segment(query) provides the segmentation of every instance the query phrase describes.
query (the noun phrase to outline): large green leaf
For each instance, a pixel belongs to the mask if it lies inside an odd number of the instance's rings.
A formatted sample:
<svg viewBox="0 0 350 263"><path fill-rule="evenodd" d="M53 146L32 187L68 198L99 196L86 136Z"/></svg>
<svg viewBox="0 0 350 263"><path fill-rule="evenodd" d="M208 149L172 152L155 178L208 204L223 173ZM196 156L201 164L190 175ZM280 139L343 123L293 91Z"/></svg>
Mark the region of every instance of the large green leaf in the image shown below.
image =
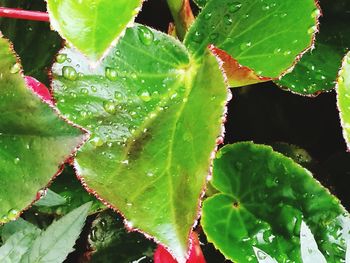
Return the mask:
<svg viewBox="0 0 350 263"><path fill-rule="evenodd" d="M59 107L64 114L92 132L92 138L82 149L77 156L75 165L78 173L86 184L102 198L122 212L129 221L127 227L140 229L167 246L180 262L184 261L190 229L196 220L199 199L209 168L210 156L216 145L216 138L220 135L222 119L227 92L222 75L215 58L211 55L206 55L201 65L193 61L182 44L171 37L139 25L126 31L125 35L96 69L88 68L86 59L74 50L67 48L61 51L68 59L61 64L56 63L53 68L53 85Z"/></svg>
<svg viewBox="0 0 350 263"><path fill-rule="evenodd" d="M343 134L349 150L350 148L350 51L344 58L341 70L340 71L339 76L337 80L337 94L338 106L340 113L340 117L343 129Z"/></svg>
<svg viewBox="0 0 350 263"><path fill-rule="evenodd" d="M348 26L348 22L350 18L348 11L350 7L349 1L336 1L324 0L320 2L323 16L320 21L320 33L317 35L315 48L303 56L301 60L296 66L291 73L286 75L280 80L275 83L293 92L304 95L312 95L331 90L335 87L335 82L342 58L346 52L345 49L350 48L350 31Z"/></svg>
<svg viewBox="0 0 350 263"><path fill-rule="evenodd" d="M59 263L63 262L69 253L73 251L73 247L82 230L91 205L91 203L86 203L63 217L59 220L54 222L43 232L38 236L19 262L22 263L40 263L42 262Z"/></svg>
<svg viewBox="0 0 350 263"><path fill-rule="evenodd" d="M82 131L67 124L64 120L60 119L50 106L43 102L26 87L25 82L20 73L20 66L17 62L15 56L10 48L10 43L1 37L0 42L0 111L0 175L0 224L18 216L19 211L26 207L35 199L37 191L46 186L52 177L56 174L60 164L81 144L85 136Z"/></svg>
<svg viewBox="0 0 350 263"><path fill-rule="evenodd" d="M288 0L280 1L270 0L260 1L242 0L238 1L226 0L212 0L207 3L191 28L185 40L185 44L197 57L202 55L204 51L209 44L213 44L217 47L225 51L235 59L238 63L251 69L260 76L272 78L277 78L295 63L296 57L311 45L316 29L317 18L319 11L314 0Z"/></svg>
<svg viewBox="0 0 350 263"><path fill-rule="evenodd" d="M70 0L47 0L51 25L56 30L66 39L82 52L94 60L99 59L117 37L120 36L130 22L138 12L143 0L86 0L82 1Z"/></svg>
<svg viewBox="0 0 350 263"><path fill-rule="evenodd" d="M21 59L23 67L24 74L31 76L46 84L49 84L48 76L48 72L54 58L61 46L61 42L62 40L56 32L50 30L50 24L36 21L23 20L8 18L0 18L0 29L4 36L12 42L15 50ZM45 2L42 0L29 1L15 0L0 0L0 7L22 8L28 10L45 11L46 7Z"/></svg>
<svg viewBox="0 0 350 263"><path fill-rule="evenodd" d="M280 262L301 262L300 237L301 221L305 222L311 230L314 235L320 250L329 262L338 262L345 257L346 244L350 237L350 220L348 215L337 199L333 196L312 177L310 172L282 154L275 152L267 146L245 142L227 146L221 149L214 161L213 178L212 184L221 192L205 200L203 207L202 225L209 240L228 258L237 262L257 262L254 253L254 247L261 249ZM318 262L315 257L313 262Z"/></svg>

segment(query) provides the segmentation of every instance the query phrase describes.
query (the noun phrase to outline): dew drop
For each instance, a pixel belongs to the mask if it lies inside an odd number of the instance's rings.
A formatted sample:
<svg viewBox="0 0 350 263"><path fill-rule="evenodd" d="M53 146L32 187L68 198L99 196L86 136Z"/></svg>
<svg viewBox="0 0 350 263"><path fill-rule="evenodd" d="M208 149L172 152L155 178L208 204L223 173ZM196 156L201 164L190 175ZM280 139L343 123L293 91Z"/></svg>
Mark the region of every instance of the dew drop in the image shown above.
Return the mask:
<svg viewBox="0 0 350 263"><path fill-rule="evenodd" d="M204 17L207 21L208 20L211 19L212 15L212 14L213 13L209 12L205 14Z"/></svg>
<svg viewBox="0 0 350 263"><path fill-rule="evenodd" d="M88 89L86 88L82 88L80 91L80 93L85 95L88 94Z"/></svg>
<svg viewBox="0 0 350 263"><path fill-rule="evenodd" d="M11 211L10 209L7 216L8 220L15 220L19 213L19 211L15 209L11 209Z"/></svg>
<svg viewBox="0 0 350 263"><path fill-rule="evenodd" d="M320 11L317 7L312 13L311 16L312 18L316 18L320 16Z"/></svg>
<svg viewBox="0 0 350 263"><path fill-rule="evenodd" d="M110 114L115 114L116 110L116 107L114 102L112 101L106 101L103 103L103 107L106 112Z"/></svg>
<svg viewBox="0 0 350 263"><path fill-rule="evenodd" d="M240 48L242 51L246 49L251 46L251 42L246 42L248 43L244 43L240 45Z"/></svg>
<svg viewBox="0 0 350 263"><path fill-rule="evenodd" d="M241 3L236 1L236 2L231 3L229 7L229 12L231 13L235 13L241 9L242 5Z"/></svg>
<svg viewBox="0 0 350 263"><path fill-rule="evenodd" d="M91 144L95 146L95 147L99 147L103 145L104 144L103 140L99 137L95 137L90 140Z"/></svg>
<svg viewBox="0 0 350 263"><path fill-rule="evenodd" d="M118 79L118 74L116 70L112 68L108 67L105 70L105 74L106 78L112 81L114 81Z"/></svg>
<svg viewBox="0 0 350 263"><path fill-rule="evenodd" d="M144 26L139 26L138 29L138 35L140 40L143 44L147 46L151 45L151 44L154 40L154 35L152 31L146 27Z"/></svg>
<svg viewBox="0 0 350 263"><path fill-rule="evenodd" d="M14 159L14 163L17 164L20 162L20 157L19 159L18 157Z"/></svg>
<svg viewBox="0 0 350 263"><path fill-rule="evenodd" d="M213 34L210 34L209 38L211 38L209 39L213 41L216 40L218 37L218 33L212 33Z"/></svg>
<svg viewBox="0 0 350 263"><path fill-rule="evenodd" d="M317 31L317 27L315 26L313 26L308 29L308 34L312 34L315 33L316 29Z"/></svg>
<svg viewBox="0 0 350 263"><path fill-rule="evenodd" d="M73 67L69 66L64 66L62 69L62 71L63 77L67 79L68 80L75 81L78 77L78 75L76 71Z"/></svg>
<svg viewBox="0 0 350 263"><path fill-rule="evenodd" d="M151 97L148 91L143 91L139 93L139 95L140 99L144 101L145 102L149 102L151 99Z"/></svg>
<svg viewBox="0 0 350 263"><path fill-rule="evenodd" d="M67 59L67 54L59 54L56 59L57 63L61 63L60 64L64 63Z"/></svg>
<svg viewBox="0 0 350 263"><path fill-rule="evenodd" d="M233 21L231 16L228 14L224 16L224 21L226 25L232 25Z"/></svg>
<svg viewBox="0 0 350 263"><path fill-rule="evenodd" d="M19 63L16 63L11 67L10 72L10 73L15 74L19 72L21 68L21 67Z"/></svg>

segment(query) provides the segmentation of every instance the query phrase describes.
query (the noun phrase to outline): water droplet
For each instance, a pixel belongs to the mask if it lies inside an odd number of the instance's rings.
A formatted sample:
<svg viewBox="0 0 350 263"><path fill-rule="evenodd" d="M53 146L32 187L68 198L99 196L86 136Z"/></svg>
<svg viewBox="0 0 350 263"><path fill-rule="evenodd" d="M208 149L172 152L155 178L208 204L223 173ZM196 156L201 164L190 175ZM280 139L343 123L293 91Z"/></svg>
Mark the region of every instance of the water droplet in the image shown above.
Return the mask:
<svg viewBox="0 0 350 263"><path fill-rule="evenodd" d="M241 9L242 5L241 3L236 1L237 2L232 2L229 7L229 12L234 13Z"/></svg>
<svg viewBox="0 0 350 263"><path fill-rule="evenodd" d="M106 101L103 103L103 107L106 112L110 114L115 114L116 110L116 106L114 102L112 101Z"/></svg>
<svg viewBox="0 0 350 263"><path fill-rule="evenodd" d="M319 17L321 12L320 11L317 7L312 13L311 17L314 18L315 18Z"/></svg>
<svg viewBox="0 0 350 263"><path fill-rule="evenodd" d="M218 33L213 33L211 34L210 34L209 38L211 39L209 40L213 40L212 41L217 39L218 37Z"/></svg>
<svg viewBox="0 0 350 263"><path fill-rule="evenodd" d="M149 102L151 99L151 97L148 91L141 91L139 94L140 99L146 102Z"/></svg>
<svg viewBox="0 0 350 263"><path fill-rule="evenodd" d="M224 21L226 25L232 25L233 21L231 16L228 14L224 16Z"/></svg>
<svg viewBox="0 0 350 263"><path fill-rule="evenodd" d="M281 52L281 48L277 48L274 50L274 54L277 54Z"/></svg>
<svg viewBox="0 0 350 263"><path fill-rule="evenodd" d="M205 14L204 17L207 21L208 20L212 17L212 14L213 13L209 12Z"/></svg>
<svg viewBox="0 0 350 263"><path fill-rule="evenodd" d="M148 177L153 177L154 175L155 174L151 171L148 171L147 174Z"/></svg>
<svg viewBox="0 0 350 263"><path fill-rule="evenodd" d="M248 43L244 43L240 45L240 48L242 51L246 49L251 46L251 42L246 42Z"/></svg>
<svg viewBox="0 0 350 263"><path fill-rule="evenodd" d="M114 95L114 98L118 100L122 98L122 94L120 92L116 91Z"/></svg>
<svg viewBox="0 0 350 263"><path fill-rule="evenodd" d="M64 63L67 59L67 54L59 54L56 58L57 63L61 63L60 64Z"/></svg>
<svg viewBox="0 0 350 263"><path fill-rule="evenodd" d="M99 137L95 137L90 140L91 144L95 146L95 147L99 147L103 145L104 144L103 140Z"/></svg>
<svg viewBox="0 0 350 263"><path fill-rule="evenodd" d="M197 30L194 34L194 41L197 42L201 42L202 38L202 34L198 31Z"/></svg>
<svg viewBox="0 0 350 263"><path fill-rule="evenodd" d="M281 13L280 16L280 18L283 18L287 16L289 14L285 13Z"/></svg>
<svg viewBox="0 0 350 263"><path fill-rule="evenodd" d="M11 209L8 213L7 217L9 221L10 219L11 221L16 219L19 213L19 211L15 209Z"/></svg>
<svg viewBox="0 0 350 263"><path fill-rule="evenodd" d="M75 81L78 77L78 75L76 71L73 67L69 66L64 66L62 69L62 71L63 77L67 79L68 80Z"/></svg>
<svg viewBox="0 0 350 263"><path fill-rule="evenodd" d="M112 81L114 81L118 79L118 74L116 70L112 68L107 67L105 70L105 74L106 78Z"/></svg>
<svg viewBox="0 0 350 263"><path fill-rule="evenodd" d="M20 157L19 159L18 157L14 159L14 163L17 164L20 162Z"/></svg>
<svg viewBox="0 0 350 263"><path fill-rule="evenodd" d="M15 74L19 72L21 68L21 67L19 63L16 63L11 67L10 72L10 73Z"/></svg>
<svg viewBox="0 0 350 263"><path fill-rule="evenodd" d="M316 26L313 26L308 29L308 34L312 34L316 32L317 28Z"/></svg>
<svg viewBox="0 0 350 263"><path fill-rule="evenodd" d="M270 8L270 6L266 4L262 6L262 10L265 11L269 10Z"/></svg>
<svg viewBox="0 0 350 263"><path fill-rule="evenodd" d="M154 40L154 35L152 31L146 27L144 26L139 26L138 29L138 35L140 40L144 45L149 46Z"/></svg>
<svg viewBox="0 0 350 263"><path fill-rule="evenodd" d="M80 91L80 93L85 95L88 94L88 89L86 88L82 88Z"/></svg>
<svg viewBox="0 0 350 263"><path fill-rule="evenodd" d="M264 260L268 257L267 256L263 251L259 250L258 249L257 254L258 259L263 260Z"/></svg>

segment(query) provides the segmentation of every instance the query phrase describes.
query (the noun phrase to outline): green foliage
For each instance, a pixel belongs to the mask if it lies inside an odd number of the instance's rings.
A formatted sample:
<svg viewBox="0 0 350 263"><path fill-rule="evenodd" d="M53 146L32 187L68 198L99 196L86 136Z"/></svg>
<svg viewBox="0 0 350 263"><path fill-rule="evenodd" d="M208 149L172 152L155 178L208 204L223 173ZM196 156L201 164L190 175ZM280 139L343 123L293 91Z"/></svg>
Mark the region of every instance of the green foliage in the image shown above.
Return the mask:
<svg viewBox="0 0 350 263"><path fill-rule="evenodd" d="M312 177L311 173L288 158L274 151L269 147L246 142L226 146L220 150L214 162L213 180L212 184L220 192L204 201L203 210L202 225L209 240L229 259L239 262L256 261L254 247L261 249L273 257L279 262L285 262L289 260L301 263L301 253L304 249L303 242L300 241L302 221L306 222L314 234L320 249L327 258L328 262L337 262L345 257L346 244L350 238L350 219L344 208L340 205L338 200L334 197ZM315 260L317 256L313 256L313 262L322 262Z"/></svg>
<svg viewBox="0 0 350 263"><path fill-rule="evenodd" d="M347 147L350 148L350 51L344 58L341 70L338 77L337 82L338 107L340 111L340 115L341 121L343 128L343 134L347 144Z"/></svg>
<svg viewBox="0 0 350 263"><path fill-rule="evenodd" d="M68 57L63 63L56 63L53 68L53 85L59 108L65 115L92 132L92 137L79 153L75 163L77 171L89 188L94 189L99 196L121 211L129 221L129 227L141 229L168 246L179 259L184 258L187 250L189 232L197 217L198 197L202 191L210 162L210 155L215 146L216 137L220 135L222 117L227 96L227 91L216 60L213 56L208 54L202 64L196 64L181 43L166 35L143 26L138 25L127 30L125 35L109 53L99 66L93 70L88 67L86 59L73 49L63 49L59 56ZM202 110L202 104L207 105L207 111ZM186 194L186 202L181 198ZM210 74L211 78L207 79L206 74ZM140 56L148 59L140 60Z"/></svg>
<svg viewBox="0 0 350 263"><path fill-rule="evenodd" d="M316 6L314 0L287 0L275 2L275 0L257 1L243 0L245 1L220 0L211 0L206 5L197 18L190 30L185 40L186 46L197 56L201 56L209 44L213 44L217 47L225 51L242 65L248 67L261 76L273 78L277 78L285 71L292 66L296 58L301 52L309 47L312 41L316 29L315 25L319 11Z"/></svg>
<svg viewBox="0 0 350 263"><path fill-rule="evenodd" d="M335 86L335 82L342 58L346 52L350 47L350 32L346 22L350 17L348 12L350 5L348 1L336 1L322 0L320 2L323 16L320 21L320 32L317 36L316 42L314 50L308 52L295 67L292 72L284 76L281 80L277 81L277 84L288 89L293 92L304 95L314 95L324 91L331 91Z"/></svg>
<svg viewBox="0 0 350 263"><path fill-rule="evenodd" d="M50 17L51 26L78 49L89 57L94 60L98 60L109 47L116 38L121 35L127 25L134 17L138 12L143 0L92 0L88 1L56 0L47 0Z"/></svg>
<svg viewBox="0 0 350 263"><path fill-rule="evenodd" d="M0 94L1 99L0 104L1 113L0 118L0 175L1 185L0 198L1 202L0 211L0 222L4 223L17 217L20 211L26 207L35 199L36 193L47 185L50 180L57 172L58 168L85 138L82 131L69 125L56 114L48 105L44 103L27 88L20 72L21 68L10 48L9 42L2 38L0 41L0 87L1 85Z"/></svg>
<svg viewBox="0 0 350 263"><path fill-rule="evenodd" d="M0 262L16 263L14 262L25 263L45 262L62 263L67 256L72 250L76 240L80 234L90 207L91 203L86 203L50 225L46 230L42 230L21 219L18 221L12 222L6 226L6 233L14 233L7 237L7 234L2 233L2 240L6 242L4 244L0 249Z"/></svg>

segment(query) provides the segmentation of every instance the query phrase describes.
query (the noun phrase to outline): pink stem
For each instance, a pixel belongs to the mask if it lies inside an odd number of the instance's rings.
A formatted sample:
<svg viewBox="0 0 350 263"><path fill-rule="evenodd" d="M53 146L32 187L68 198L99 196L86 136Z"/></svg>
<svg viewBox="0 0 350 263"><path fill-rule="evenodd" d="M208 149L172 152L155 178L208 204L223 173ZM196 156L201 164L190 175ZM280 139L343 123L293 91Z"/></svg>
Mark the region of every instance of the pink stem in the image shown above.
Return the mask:
<svg viewBox="0 0 350 263"><path fill-rule="evenodd" d="M44 12L36 11L31 11L14 8L10 8L0 7L0 17L5 17L18 19L31 20L38 21L49 22L49 17L48 13Z"/></svg>

